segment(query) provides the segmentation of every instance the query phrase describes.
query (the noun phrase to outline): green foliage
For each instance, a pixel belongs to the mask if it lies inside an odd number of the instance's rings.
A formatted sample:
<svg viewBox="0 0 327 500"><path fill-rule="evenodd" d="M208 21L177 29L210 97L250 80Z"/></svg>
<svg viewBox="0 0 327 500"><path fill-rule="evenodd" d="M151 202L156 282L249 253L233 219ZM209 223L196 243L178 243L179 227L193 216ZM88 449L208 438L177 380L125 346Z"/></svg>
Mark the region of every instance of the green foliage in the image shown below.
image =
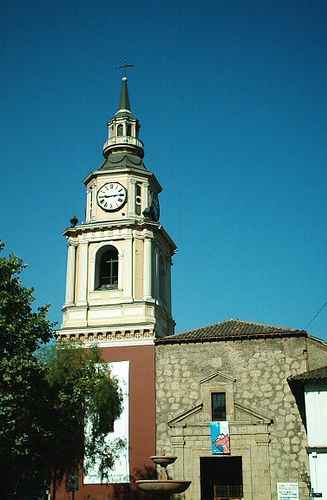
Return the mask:
<svg viewBox="0 0 327 500"><path fill-rule="evenodd" d="M41 307L35 312L32 311L31 305L34 300L32 295L33 289L27 289L22 286L19 276L25 266L19 258L11 254L8 258L0 257L0 330L1 334L0 345L0 358L11 357L18 353L21 355L24 353L28 354L36 349L40 343L46 343L51 339L52 335L51 325L46 319L48 310L48 306ZM2 243L0 250L4 247Z"/></svg>
<svg viewBox="0 0 327 500"><path fill-rule="evenodd" d="M56 410L56 444L53 456L54 470L57 480L61 480L65 475L74 473L79 467L85 455L89 457L88 463L90 467L98 463L99 471L104 479L106 475L106 469L113 466L118 450L124 445L120 442L111 443L109 447L104 446L105 436L112 431L113 422L118 418L122 410L122 394L116 379L112 377L107 364L103 364L98 348L85 349L80 343L63 341L58 345L39 354L39 359L46 368L47 379L52 392L53 404ZM85 436L85 426L88 422L88 431Z"/></svg>
<svg viewBox="0 0 327 500"><path fill-rule="evenodd" d="M107 467L112 467L117 452L124 443L118 442L106 447L104 437L112 428L113 421L121 414L122 396L116 380L112 377L106 365L102 363L98 348L87 349L76 343L54 343L53 325L47 319L48 306L41 307L35 313L32 309L33 290L24 288L19 278L25 264L17 257L12 255L7 258L0 256L0 484L1 498L16 494L33 494L44 489L54 478L58 483L65 475L77 472L86 453L90 455L90 464L98 463L101 474L105 478ZM89 421L87 437L84 437L85 421Z"/></svg>

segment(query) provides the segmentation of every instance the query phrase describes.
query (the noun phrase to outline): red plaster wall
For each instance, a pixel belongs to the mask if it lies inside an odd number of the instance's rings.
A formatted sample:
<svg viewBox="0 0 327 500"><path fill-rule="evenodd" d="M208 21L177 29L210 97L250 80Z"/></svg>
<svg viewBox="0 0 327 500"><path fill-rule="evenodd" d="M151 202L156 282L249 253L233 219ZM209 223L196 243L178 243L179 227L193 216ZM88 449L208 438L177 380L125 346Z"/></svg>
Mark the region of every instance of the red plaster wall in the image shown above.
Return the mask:
<svg viewBox="0 0 327 500"><path fill-rule="evenodd" d="M130 387L129 409L130 455L130 473L134 479L145 478L154 471L152 462L148 457L154 454L156 449L155 438L155 365L154 346L144 346L103 348L102 354L105 361L130 361L129 379ZM98 500L143 498L135 490L128 485L84 485L81 478L79 491L75 492L75 500ZM56 494L56 500L72 500L72 493L69 494L61 487Z"/></svg>

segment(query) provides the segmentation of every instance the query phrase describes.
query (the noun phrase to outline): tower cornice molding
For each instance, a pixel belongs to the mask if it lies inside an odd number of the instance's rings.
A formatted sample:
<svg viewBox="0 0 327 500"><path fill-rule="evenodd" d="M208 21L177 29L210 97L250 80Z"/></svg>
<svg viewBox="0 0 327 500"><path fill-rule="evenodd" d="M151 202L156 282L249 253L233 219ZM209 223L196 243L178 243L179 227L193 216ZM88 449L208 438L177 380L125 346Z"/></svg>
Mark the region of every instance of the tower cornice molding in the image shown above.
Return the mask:
<svg viewBox="0 0 327 500"><path fill-rule="evenodd" d="M63 235L67 237L69 241L74 242L78 237L82 237L84 241L103 241L103 239L112 240L126 239L128 235L124 230L131 230L136 231L135 236L140 238L149 237L153 238L157 237L161 237L165 244L170 248L171 254L175 253L177 249L176 245L161 224L150 221L130 219L124 219L119 221L93 222L68 228L64 230ZM117 229L123 231L118 234L113 234ZM101 232L100 236L94 233ZM109 234L103 234L107 230ZM87 239L84 238L88 235Z"/></svg>
<svg viewBox="0 0 327 500"><path fill-rule="evenodd" d="M83 179L83 183L87 186L92 179L94 181L91 187L97 186L95 180L99 178L108 176L113 177L122 174L128 174L131 178L131 183L133 179L136 183L140 176L149 179L148 185L153 187L158 194L162 191L162 187L156 177L154 173L148 170L136 166L124 167L126 166L118 167L92 171Z"/></svg>

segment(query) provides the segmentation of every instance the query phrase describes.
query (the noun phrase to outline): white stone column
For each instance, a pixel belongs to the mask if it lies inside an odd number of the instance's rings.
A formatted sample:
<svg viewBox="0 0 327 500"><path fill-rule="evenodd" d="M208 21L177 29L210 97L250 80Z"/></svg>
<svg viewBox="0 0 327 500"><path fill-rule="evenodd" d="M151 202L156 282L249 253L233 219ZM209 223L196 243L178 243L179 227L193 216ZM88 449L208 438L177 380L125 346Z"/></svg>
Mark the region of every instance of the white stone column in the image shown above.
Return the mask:
<svg viewBox="0 0 327 500"><path fill-rule="evenodd" d="M124 264L125 253L121 251L119 251L118 260L118 290L124 290L125 277L125 273Z"/></svg>
<svg viewBox="0 0 327 500"><path fill-rule="evenodd" d="M87 188L86 193L86 223L87 221L88 223L92 216L91 212L92 208L91 209L92 201L91 199L92 195L92 188Z"/></svg>
<svg viewBox="0 0 327 500"><path fill-rule="evenodd" d="M76 246L75 242L68 241L68 250L67 263L66 284L66 288L65 305L74 305L75 289L75 278L76 256Z"/></svg>
<svg viewBox="0 0 327 500"><path fill-rule="evenodd" d="M125 239L125 244L124 261L125 259L124 268L124 280L125 284L124 289L124 297L132 299L133 281L133 239L132 235L127 236Z"/></svg>
<svg viewBox="0 0 327 500"><path fill-rule="evenodd" d="M154 275L154 287L155 285L154 298L158 301L159 301L160 295L160 267L159 252L159 248L157 242L154 245L154 260L155 264Z"/></svg>
<svg viewBox="0 0 327 500"><path fill-rule="evenodd" d="M93 183L88 187L87 191L87 195L86 214L86 220L87 222L94 219L95 205L95 197L96 193L95 188L95 183Z"/></svg>
<svg viewBox="0 0 327 500"><path fill-rule="evenodd" d="M128 202L129 210L129 214L135 215L136 209L135 211L136 205L136 181L133 179L131 179L130 182L130 190Z"/></svg>
<svg viewBox="0 0 327 500"><path fill-rule="evenodd" d="M87 304L87 292L88 278L87 280L88 274L88 242L86 241L79 244L79 259L78 276L77 299L77 305L81 306Z"/></svg>
<svg viewBox="0 0 327 500"><path fill-rule="evenodd" d="M144 243L144 290L143 292L144 300L152 299L152 246L152 242L150 238L145 238Z"/></svg>
<svg viewBox="0 0 327 500"><path fill-rule="evenodd" d="M167 310L170 315L172 311L171 289L171 270L173 263L171 258L170 257L167 259L166 270L166 290Z"/></svg>

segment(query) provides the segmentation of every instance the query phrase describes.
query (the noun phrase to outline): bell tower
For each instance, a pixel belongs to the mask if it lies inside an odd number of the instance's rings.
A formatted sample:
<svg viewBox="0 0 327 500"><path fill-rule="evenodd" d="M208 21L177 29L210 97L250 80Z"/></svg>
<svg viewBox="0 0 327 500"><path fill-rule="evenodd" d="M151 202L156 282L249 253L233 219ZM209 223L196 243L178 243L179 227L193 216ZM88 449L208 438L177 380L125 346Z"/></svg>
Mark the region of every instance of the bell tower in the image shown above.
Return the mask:
<svg viewBox="0 0 327 500"><path fill-rule="evenodd" d="M140 123L132 114L129 97L126 73L122 80L118 110L108 124L108 134L103 147L104 160L98 169L91 172L84 179L86 190L86 213L84 222L78 223L77 217L72 217L71 226L64 231L68 246L68 252L65 302L63 306L63 323L57 335L63 339L77 339L87 346L96 343L101 349L103 360L110 363L111 370L121 385L124 397L123 411L118 421L114 423L114 431L107 438L122 438L126 445L115 462L109 485L102 485L95 469L84 475L76 500L106 494L106 498L114 498L115 484L124 484L127 493L133 478L143 477L153 467L149 458L156 450L155 365L155 339L173 333L175 324L172 317L171 302L171 265L176 246L160 223L159 195L162 189L156 177L143 163L144 147L139 137Z"/></svg>
<svg viewBox="0 0 327 500"><path fill-rule="evenodd" d="M173 333L175 324L172 317L171 300L171 265L176 246L160 223L160 210L158 196L162 189L154 174L143 164L144 146L139 137L140 123L132 114L129 97L126 73L122 80L118 110L108 124L108 135L103 147L104 161L98 169L88 174L83 181L86 187L86 221L79 224L75 217L71 219L71 226L63 232L68 242L68 253L65 303L63 307L63 320L59 336L95 342L101 346L136 345L153 344L154 338Z"/></svg>

